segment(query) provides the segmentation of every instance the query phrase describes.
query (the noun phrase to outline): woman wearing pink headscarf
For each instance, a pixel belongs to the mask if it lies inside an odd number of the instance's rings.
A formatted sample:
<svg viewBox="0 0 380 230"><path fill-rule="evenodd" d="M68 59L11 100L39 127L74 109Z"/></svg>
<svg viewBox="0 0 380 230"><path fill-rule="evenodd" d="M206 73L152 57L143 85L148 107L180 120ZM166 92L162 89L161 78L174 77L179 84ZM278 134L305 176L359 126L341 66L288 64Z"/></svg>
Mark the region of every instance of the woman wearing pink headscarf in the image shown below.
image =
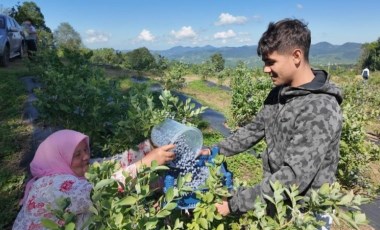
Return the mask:
<svg viewBox="0 0 380 230"><path fill-rule="evenodd" d="M60 225L65 224L60 222L49 210L57 209L56 200L59 198L71 198L71 203L68 208L70 212L76 214L76 228L81 228L90 215L89 208L92 203L90 197L90 193L92 189L92 185L85 179L84 175L88 169L90 157L89 140L88 136L76 131L70 130L61 130L52 134L40 144L30 165L30 169L33 177L27 184L22 204L23 205L13 225L13 229L44 229L41 223L41 218L47 218L54 221ZM123 169L132 173L142 164L149 165L155 159L160 165L174 159L174 153L169 151L175 146L171 145L167 145L153 150L143 154L142 158L137 162L129 165Z"/></svg>
<svg viewBox="0 0 380 230"><path fill-rule="evenodd" d="M43 229L41 222L41 218L47 218L52 220L59 224L62 224L48 209L57 209L55 202L58 198L67 197L71 199L70 211L77 214L77 225L81 226L85 220L89 217L89 208L91 204L90 193L92 189L92 185L83 177L88 168L90 156L89 144L89 140L88 136L78 132L70 130L62 130L52 134L44 141L40 144L30 165L30 169L33 177L28 183L25 190L22 209L20 210L12 229Z"/></svg>

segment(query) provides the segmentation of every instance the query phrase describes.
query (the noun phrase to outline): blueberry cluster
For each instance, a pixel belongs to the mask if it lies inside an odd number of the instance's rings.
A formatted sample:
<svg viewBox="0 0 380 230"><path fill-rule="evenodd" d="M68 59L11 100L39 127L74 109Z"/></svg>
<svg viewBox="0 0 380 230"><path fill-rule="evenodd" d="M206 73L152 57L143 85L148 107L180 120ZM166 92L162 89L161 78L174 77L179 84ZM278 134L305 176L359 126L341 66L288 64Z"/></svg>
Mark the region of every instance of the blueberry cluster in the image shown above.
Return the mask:
<svg viewBox="0 0 380 230"><path fill-rule="evenodd" d="M174 143L175 147L174 152L176 154L176 158L171 162L171 166L178 169L181 176L191 173L192 175L192 181L185 185L190 186L193 190L197 189L204 184L206 180L209 175L208 167L198 163L201 159L195 159L196 154L187 144L184 137L180 136Z"/></svg>

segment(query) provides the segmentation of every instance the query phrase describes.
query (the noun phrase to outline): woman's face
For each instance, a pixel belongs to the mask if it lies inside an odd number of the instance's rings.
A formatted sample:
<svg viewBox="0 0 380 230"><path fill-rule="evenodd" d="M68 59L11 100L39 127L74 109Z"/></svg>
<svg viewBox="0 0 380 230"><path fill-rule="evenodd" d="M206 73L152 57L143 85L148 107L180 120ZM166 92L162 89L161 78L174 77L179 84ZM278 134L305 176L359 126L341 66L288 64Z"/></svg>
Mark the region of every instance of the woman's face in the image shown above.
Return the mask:
<svg viewBox="0 0 380 230"><path fill-rule="evenodd" d="M86 140L82 140L75 149L71 164L71 168L76 175L80 177L83 177L87 171L88 170L90 155L89 147L88 146Z"/></svg>

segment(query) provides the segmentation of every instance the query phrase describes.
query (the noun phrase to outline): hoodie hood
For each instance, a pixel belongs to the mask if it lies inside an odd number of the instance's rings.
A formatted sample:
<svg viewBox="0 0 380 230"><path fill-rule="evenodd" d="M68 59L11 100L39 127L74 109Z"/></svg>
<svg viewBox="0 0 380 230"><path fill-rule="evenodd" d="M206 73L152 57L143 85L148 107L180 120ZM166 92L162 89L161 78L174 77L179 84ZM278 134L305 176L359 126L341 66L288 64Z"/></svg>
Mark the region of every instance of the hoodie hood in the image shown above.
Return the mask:
<svg viewBox="0 0 380 230"><path fill-rule="evenodd" d="M329 77L326 71L322 70L313 70L315 77L311 82L305 84L298 87L294 87L286 86L282 89L281 93L281 97L285 97L287 100L293 98L293 97L302 96L312 93L317 94L327 94L335 97L338 103L341 104L343 100L342 93L340 89L334 84L329 82Z"/></svg>

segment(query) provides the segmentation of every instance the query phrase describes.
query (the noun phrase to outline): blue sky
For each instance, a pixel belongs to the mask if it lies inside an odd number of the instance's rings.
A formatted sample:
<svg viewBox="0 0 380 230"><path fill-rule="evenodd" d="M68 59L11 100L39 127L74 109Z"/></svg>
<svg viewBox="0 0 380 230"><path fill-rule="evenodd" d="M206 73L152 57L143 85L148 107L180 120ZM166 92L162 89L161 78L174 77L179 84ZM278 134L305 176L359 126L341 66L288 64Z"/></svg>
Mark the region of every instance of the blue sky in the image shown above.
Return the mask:
<svg viewBox="0 0 380 230"><path fill-rule="evenodd" d="M376 40L380 35L379 23L380 19L380 0L320 0L316 1L308 0L179 0L88 0L34 0L44 15L47 26L54 30L63 22L68 22L74 29L80 33L84 44L90 48L110 47L121 50L132 49L143 46L156 50L165 49L178 45L189 46L202 46L206 45L221 46L239 46L256 44L269 22L279 20L287 17L302 19L308 23L312 33L312 43L327 41L334 44L342 44L346 42L370 42ZM1 0L0 9L14 6L19 0Z"/></svg>

